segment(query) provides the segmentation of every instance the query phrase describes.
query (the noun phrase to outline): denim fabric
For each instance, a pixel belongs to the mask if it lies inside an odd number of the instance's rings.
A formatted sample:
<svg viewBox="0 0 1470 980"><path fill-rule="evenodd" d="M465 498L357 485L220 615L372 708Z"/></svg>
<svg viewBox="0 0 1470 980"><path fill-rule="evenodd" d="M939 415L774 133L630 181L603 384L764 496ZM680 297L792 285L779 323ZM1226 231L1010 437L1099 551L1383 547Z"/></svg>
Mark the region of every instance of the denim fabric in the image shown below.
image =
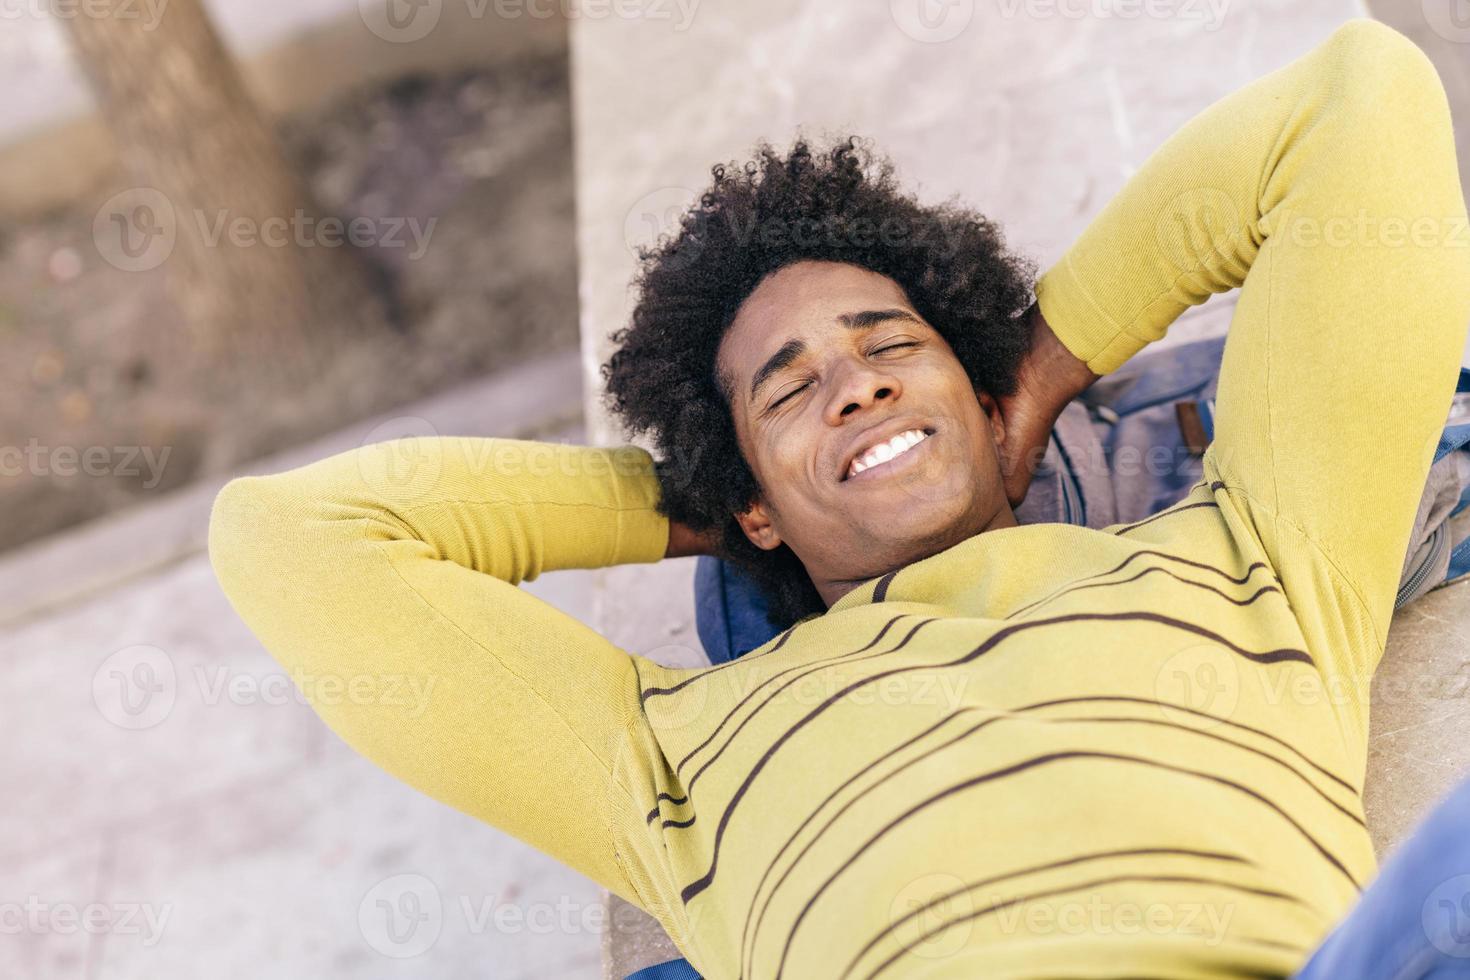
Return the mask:
<svg viewBox="0 0 1470 980"><path fill-rule="evenodd" d="M1339 923L1296 975L1294 980L1344 980L1351 977L1378 980L1470 978L1470 783L1468 779L1440 804L1406 841L1389 855L1350 913Z"/></svg>
<svg viewBox="0 0 1470 980"><path fill-rule="evenodd" d="M740 656L761 645L779 632L766 618L768 603L753 581L732 564L710 556L700 556L697 560L695 576L695 600L697 632L711 663L723 663Z"/></svg>

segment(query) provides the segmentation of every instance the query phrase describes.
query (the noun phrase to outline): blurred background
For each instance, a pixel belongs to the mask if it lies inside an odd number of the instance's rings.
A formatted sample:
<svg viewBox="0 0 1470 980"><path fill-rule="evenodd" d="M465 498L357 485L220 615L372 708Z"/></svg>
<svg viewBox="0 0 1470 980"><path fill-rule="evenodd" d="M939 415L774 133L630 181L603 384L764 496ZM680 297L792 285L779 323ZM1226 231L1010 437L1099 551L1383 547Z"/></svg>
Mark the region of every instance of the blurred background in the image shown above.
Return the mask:
<svg viewBox="0 0 1470 980"><path fill-rule="evenodd" d="M1376 16L1415 40L1437 65L1452 103L1465 185L1470 165L1470 6L1459 0L781 0L0 0L0 278L0 725L0 978L612 977L674 954L646 921L554 861L407 788L356 756L323 727L221 596L202 549L212 496L233 475L277 471L366 443L406 435L485 435L612 444L624 439L599 407L597 369L629 310L636 248L672 231L717 162L747 159L755 141L869 135L924 201L959 196L1002 223L1011 246L1046 266L1170 132L1216 99L1307 51L1350 17ZM1376 698L1369 814L1380 845L1396 839L1470 760L1470 687L1470 605L1464 585L1429 595L1397 618L1380 684L1409 677L1443 682ZM550 574L524 586L630 649L672 664L704 662L691 622L692 558L640 567ZM1164 344L1225 330L1233 296L1190 310Z"/></svg>

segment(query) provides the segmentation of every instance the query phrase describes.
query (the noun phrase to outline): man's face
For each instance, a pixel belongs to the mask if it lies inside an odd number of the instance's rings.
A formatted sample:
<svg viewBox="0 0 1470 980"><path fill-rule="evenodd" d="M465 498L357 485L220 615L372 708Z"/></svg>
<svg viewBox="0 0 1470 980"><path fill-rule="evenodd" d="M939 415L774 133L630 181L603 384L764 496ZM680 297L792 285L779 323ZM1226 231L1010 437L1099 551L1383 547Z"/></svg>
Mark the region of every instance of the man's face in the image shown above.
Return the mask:
<svg viewBox="0 0 1470 980"><path fill-rule="evenodd" d="M768 275L743 303L720 345L716 367L733 387L733 416L740 448L763 492L751 510L736 516L748 538L763 550L789 544L829 605L855 585L948 548L986 529L1016 524L1002 484L997 448L1006 438L1001 417L988 393L977 393L949 344L916 313L901 287L887 276L844 263L803 261ZM925 437L891 458L857 474L850 465L881 443L895 449L911 443L915 432ZM890 440L909 432L895 447Z"/></svg>

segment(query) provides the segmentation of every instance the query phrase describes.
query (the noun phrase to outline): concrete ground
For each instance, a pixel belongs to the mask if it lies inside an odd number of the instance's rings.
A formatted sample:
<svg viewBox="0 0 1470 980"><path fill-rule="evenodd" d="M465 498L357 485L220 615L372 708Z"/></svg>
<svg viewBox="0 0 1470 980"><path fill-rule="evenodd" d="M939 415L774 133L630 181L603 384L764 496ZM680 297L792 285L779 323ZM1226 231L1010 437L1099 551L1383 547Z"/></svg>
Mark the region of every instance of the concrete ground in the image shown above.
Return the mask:
<svg viewBox="0 0 1470 980"><path fill-rule="evenodd" d="M0 563L0 657L10 681L0 688L0 712L8 737L0 741L0 779L7 789L0 813L0 977L34 980L161 980L205 975L218 978L589 978L599 975L603 906L598 886L523 844L411 789L365 761L323 726L226 602L203 551L209 506L221 480L24 549ZM511 378L474 385L363 423L249 468L251 472L278 471L369 441L409 434L504 435L581 443L580 374L575 354L530 363ZM549 573L525 588L580 619L593 615L590 573Z"/></svg>

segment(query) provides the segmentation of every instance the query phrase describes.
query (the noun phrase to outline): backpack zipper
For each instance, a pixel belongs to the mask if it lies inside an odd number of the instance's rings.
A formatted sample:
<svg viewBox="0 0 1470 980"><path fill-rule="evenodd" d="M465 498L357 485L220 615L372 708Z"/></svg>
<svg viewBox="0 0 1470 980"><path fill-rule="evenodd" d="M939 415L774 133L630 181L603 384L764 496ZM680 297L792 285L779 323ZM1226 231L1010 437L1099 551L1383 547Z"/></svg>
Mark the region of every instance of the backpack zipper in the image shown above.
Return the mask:
<svg viewBox="0 0 1470 980"><path fill-rule="evenodd" d="M1442 553L1448 537L1446 524L1442 523L1432 532L1426 556L1399 589L1395 601L1395 610L1403 605L1416 591L1428 576L1431 567Z"/></svg>

